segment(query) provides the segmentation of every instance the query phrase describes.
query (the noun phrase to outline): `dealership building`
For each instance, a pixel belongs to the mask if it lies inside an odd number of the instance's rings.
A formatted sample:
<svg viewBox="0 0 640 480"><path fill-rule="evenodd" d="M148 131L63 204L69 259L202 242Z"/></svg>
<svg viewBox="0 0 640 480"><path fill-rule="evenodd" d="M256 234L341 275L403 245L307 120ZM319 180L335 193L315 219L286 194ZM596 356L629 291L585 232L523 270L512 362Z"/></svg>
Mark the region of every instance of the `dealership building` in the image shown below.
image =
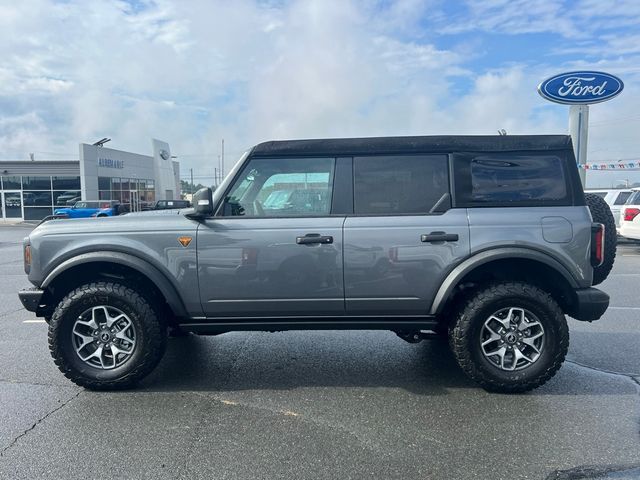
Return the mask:
<svg viewBox="0 0 640 480"><path fill-rule="evenodd" d="M153 139L152 144L153 155L144 155L112 149L97 145L79 144L79 160L47 161L0 161L0 191L1 221L14 220L38 220L52 214L55 208L65 207L78 200L113 200L129 206L129 210L136 211L158 200L180 199L180 180L179 163L171 159L169 144Z"/></svg>

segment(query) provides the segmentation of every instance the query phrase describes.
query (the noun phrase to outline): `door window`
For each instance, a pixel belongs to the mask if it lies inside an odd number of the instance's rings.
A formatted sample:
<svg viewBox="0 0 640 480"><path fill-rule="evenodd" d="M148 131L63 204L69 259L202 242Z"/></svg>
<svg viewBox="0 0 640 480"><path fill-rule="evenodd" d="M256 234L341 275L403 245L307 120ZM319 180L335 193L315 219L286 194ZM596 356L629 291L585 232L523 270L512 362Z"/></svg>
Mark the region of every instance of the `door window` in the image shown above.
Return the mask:
<svg viewBox="0 0 640 480"><path fill-rule="evenodd" d="M448 164L446 156L407 155L399 156L354 157L354 209L356 214L361 215L377 214L384 215L440 213L446 211L450 206Z"/></svg>
<svg viewBox="0 0 640 480"><path fill-rule="evenodd" d="M225 200L224 216L271 217L310 216L321 216L330 214L335 161L333 158L267 159L257 159L251 160L236 180Z"/></svg>

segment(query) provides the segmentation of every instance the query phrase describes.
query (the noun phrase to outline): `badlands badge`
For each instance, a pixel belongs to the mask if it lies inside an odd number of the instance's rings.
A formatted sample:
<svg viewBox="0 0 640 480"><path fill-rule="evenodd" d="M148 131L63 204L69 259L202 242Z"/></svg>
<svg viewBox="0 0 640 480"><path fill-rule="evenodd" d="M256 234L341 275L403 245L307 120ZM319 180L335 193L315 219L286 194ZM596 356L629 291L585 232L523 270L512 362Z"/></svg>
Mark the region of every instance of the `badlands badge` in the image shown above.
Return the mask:
<svg viewBox="0 0 640 480"><path fill-rule="evenodd" d="M188 236L182 236L178 237L178 239L179 243L184 247L187 247L191 242L192 241L192 237Z"/></svg>

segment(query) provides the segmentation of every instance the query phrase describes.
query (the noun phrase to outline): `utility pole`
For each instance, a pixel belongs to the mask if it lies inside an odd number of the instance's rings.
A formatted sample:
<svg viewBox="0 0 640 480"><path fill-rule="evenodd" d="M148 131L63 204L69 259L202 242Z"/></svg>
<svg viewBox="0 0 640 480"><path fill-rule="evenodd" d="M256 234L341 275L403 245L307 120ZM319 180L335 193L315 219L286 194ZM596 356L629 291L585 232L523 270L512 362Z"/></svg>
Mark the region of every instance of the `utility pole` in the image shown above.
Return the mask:
<svg viewBox="0 0 640 480"><path fill-rule="evenodd" d="M221 172L221 170L222 169L218 168L214 170L216 170L216 174L215 179L216 187L220 182L218 176ZM220 168L221 164L221 155L218 155L218 165Z"/></svg>
<svg viewBox="0 0 640 480"><path fill-rule="evenodd" d="M225 173L224 164L224 137L222 140L221 160L221 179L224 179L224 171Z"/></svg>
<svg viewBox="0 0 640 480"><path fill-rule="evenodd" d="M191 181L190 190L191 195L193 196L194 183L193 182L193 170L194 169L190 168L190 177Z"/></svg>

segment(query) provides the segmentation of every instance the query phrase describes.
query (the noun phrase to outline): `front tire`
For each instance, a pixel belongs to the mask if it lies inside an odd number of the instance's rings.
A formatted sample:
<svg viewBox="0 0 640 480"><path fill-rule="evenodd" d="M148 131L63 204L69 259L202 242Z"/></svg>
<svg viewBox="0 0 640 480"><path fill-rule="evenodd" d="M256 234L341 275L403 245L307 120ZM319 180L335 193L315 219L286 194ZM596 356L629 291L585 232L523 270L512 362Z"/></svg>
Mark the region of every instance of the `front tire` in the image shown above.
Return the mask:
<svg viewBox="0 0 640 480"><path fill-rule="evenodd" d="M519 282L507 282L493 285L470 295L451 326L449 339L452 351L461 369L472 379L488 391L506 393L524 392L539 387L553 377L564 361L569 346L569 335L566 320L559 306L548 293L530 284Z"/></svg>
<svg viewBox="0 0 640 480"><path fill-rule="evenodd" d="M49 325L49 348L56 364L64 375L79 386L95 390L111 390L131 387L151 372L162 358L166 346L167 330L165 323L153 307L153 302L137 291L123 284L112 282L97 282L80 286L65 296L55 309Z"/></svg>

